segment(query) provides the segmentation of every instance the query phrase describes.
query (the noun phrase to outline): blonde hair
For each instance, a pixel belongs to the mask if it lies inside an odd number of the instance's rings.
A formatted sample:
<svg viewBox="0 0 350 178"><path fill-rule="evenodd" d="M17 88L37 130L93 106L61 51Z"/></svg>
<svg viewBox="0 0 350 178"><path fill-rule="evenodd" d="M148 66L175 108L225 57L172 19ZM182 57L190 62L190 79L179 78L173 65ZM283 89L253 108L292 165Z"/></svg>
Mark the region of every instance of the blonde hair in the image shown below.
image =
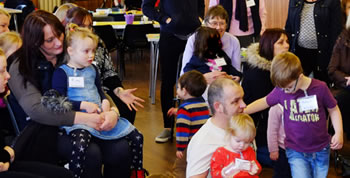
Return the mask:
<svg viewBox="0 0 350 178"><path fill-rule="evenodd" d="M288 84L297 79L303 72L303 71L300 60L297 56L290 52L284 52L274 57L271 64L271 72L270 76L272 83L276 86L281 88L285 88Z"/></svg>
<svg viewBox="0 0 350 178"><path fill-rule="evenodd" d="M97 47L98 41L98 36L93 33L93 32L86 28L80 27L77 25L73 23L71 23L66 26L66 47L70 47L77 39L81 39L88 38L92 39L95 46L96 47ZM66 53L65 59L64 63L65 62L69 61L69 56L67 52Z"/></svg>
<svg viewBox="0 0 350 178"><path fill-rule="evenodd" d="M0 56L4 56L6 60L6 56L4 51L2 51L4 50L0 48Z"/></svg>
<svg viewBox="0 0 350 178"><path fill-rule="evenodd" d="M247 114L241 113L232 117L230 120L227 128L226 131L230 136L236 136L242 138L244 141L249 142L253 141L256 135L256 130L253 119Z"/></svg>
<svg viewBox="0 0 350 178"><path fill-rule="evenodd" d="M18 45L16 46L20 47L22 43L22 40L20 36L17 32L6 32L1 34L0 35L0 47L6 54L10 48L11 49L14 45Z"/></svg>
<svg viewBox="0 0 350 178"><path fill-rule="evenodd" d="M6 16L10 19L11 17L9 13L5 10L2 8L0 8L0 14L2 14Z"/></svg>
<svg viewBox="0 0 350 178"><path fill-rule="evenodd" d="M66 3L64 4L63 4L57 8L57 9L54 13L54 15L61 21L59 22L64 22L62 21L66 18L67 12L68 10L74 7L79 7L76 4L72 3Z"/></svg>

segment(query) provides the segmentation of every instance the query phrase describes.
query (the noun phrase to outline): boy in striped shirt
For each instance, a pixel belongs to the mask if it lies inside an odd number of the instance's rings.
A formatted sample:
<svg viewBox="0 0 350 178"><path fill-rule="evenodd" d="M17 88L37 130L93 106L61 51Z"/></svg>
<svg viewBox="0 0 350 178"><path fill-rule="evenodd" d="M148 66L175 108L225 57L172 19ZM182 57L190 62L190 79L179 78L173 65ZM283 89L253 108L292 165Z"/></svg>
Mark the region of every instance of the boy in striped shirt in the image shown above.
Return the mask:
<svg viewBox="0 0 350 178"><path fill-rule="evenodd" d="M176 113L177 116L176 125L176 144L177 150L176 154L177 158L175 162L174 169L174 174L185 174L186 162L186 149L191 138L209 118L209 111L208 106L202 96L207 87L207 83L203 75L197 71L193 70L183 74L179 79L178 83L177 94L178 97L183 100L182 104L179 107L176 112L176 109L172 108L168 111L169 116Z"/></svg>

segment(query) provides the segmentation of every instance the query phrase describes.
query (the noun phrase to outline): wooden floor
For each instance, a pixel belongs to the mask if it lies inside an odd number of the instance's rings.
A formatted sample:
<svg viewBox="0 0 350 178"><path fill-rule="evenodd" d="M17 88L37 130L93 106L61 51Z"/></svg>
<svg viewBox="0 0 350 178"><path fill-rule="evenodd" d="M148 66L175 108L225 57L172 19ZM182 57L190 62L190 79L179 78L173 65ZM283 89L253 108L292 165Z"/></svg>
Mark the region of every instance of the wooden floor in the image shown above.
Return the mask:
<svg viewBox="0 0 350 178"><path fill-rule="evenodd" d="M160 103L160 76L157 81L156 104L152 105L149 96L149 56L148 51L145 51L143 55L143 59L133 60L126 59L126 75L123 82L124 88L138 88L138 90L134 93L145 100L144 107L137 112L135 126L144 134L144 167L152 174L161 174L171 170L172 165L175 159L175 141L161 144L155 143L154 138L163 130L163 122ZM263 168L260 178L270 178L273 174L273 170L270 168ZM339 178L342 176L337 176L334 170L334 162L332 158L328 177L331 178ZM350 155L350 142L346 140L346 144L341 152L347 155ZM133 58L138 58L135 53Z"/></svg>

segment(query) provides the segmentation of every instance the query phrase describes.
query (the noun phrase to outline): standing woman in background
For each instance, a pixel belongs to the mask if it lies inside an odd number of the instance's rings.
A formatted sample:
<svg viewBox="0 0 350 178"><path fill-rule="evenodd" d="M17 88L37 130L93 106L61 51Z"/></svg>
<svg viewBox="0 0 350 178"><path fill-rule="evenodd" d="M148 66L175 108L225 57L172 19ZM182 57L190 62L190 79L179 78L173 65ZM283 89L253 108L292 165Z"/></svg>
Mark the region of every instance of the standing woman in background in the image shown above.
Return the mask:
<svg viewBox="0 0 350 178"><path fill-rule="evenodd" d="M342 29L340 1L338 0L290 0L289 5L288 16L285 28L290 38L290 51L296 54L300 59L305 76L309 76L313 72L313 77L326 82L329 82L327 71L327 69L335 42Z"/></svg>
<svg viewBox="0 0 350 178"><path fill-rule="evenodd" d="M266 23L266 17L265 0L209 0L209 7L211 7L219 4L223 6L227 11L229 16L228 27L230 33L238 38L240 42L241 47L248 47L251 43L260 41L259 40L260 35L264 32Z"/></svg>

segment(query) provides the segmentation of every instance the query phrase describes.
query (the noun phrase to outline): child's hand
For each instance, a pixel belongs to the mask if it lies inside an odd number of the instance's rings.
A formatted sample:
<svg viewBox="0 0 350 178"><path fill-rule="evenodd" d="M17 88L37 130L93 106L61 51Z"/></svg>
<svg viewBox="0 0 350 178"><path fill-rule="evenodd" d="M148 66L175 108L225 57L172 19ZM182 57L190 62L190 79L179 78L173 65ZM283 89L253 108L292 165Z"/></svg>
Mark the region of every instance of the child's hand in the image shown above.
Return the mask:
<svg viewBox="0 0 350 178"><path fill-rule="evenodd" d="M279 156L279 152L277 151L275 152L270 152L270 159L276 161L277 160Z"/></svg>
<svg viewBox="0 0 350 178"><path fill-rule="evenodd" d="M167 115L170 116L176 116L177 112L177 108L172 107L168 110Z"/></svg>
<svg viewBox="0 0 350 178"><path fill-rule="evenodd" d="M331 141L330 148L334 150L338 150L342 148L343 146L343 134L335 133L336 134L332 137Z"/></svg>
<svg viewBox="0 0 350 178"><path fill-rule="evenodd" d="M254 175L258 173L259 169L255 161L251 161L251 167L250 171L247 172L251 175Z"/></svg>
<svg viewBox="0 0 350 178"><path fill-rule="evenodd" d="M102 101L101 108L102 106L102 111L105 112L110 111L110 103L107 99L103 99Z"/></svg>
<svg viewBox="0 0 350 178"><path fill-rule="evenodd" d="M177 158L182 159L183 155L183 152L181 151L176 151L176 154Z"/></svg>
<svg viewBox="0 0 350 178"><path fill-rule="evenodd" d="M101 112L101 111L98 105L94 103L83 101L82 100L80 107L81 110L86 110L87 113L97 113Z"/></svg>

